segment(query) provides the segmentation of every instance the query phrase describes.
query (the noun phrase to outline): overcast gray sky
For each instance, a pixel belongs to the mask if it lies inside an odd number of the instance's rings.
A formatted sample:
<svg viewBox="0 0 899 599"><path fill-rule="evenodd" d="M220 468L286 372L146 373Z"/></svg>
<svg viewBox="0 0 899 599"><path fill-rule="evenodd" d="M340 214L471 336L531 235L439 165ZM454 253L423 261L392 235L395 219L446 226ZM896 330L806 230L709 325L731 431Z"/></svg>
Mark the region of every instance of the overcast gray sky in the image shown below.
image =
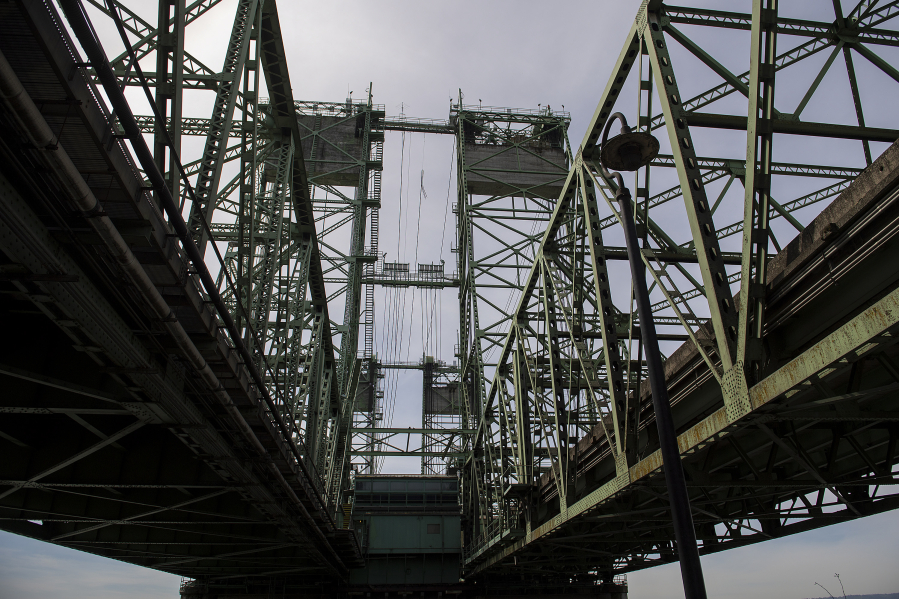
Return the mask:
<svg viewBox="0 0 899 599"><path fill-rule="evenodd" d="M372 82L375 103L384 104L388 114L443 119L461 87L466 103L534 109L545 104L571 112L570 141L579 144L639 5L637 0L569 0L554 2L530 0L430 2L398 1L281 2L279 8L295 99L343 101L350 91L360 100ZM834 573L839 571L849 594L899 592L899 512L894 512L703 558L710 597L752 599L767 595L795 599L822 596L816 581L839 595ZM446 226L447 200L455 200L451 138L390 132L386 139L381 247L390 261L413 262L418 247L418 262L445 262L454 266L452 221ZM0 599L33 599L55 597L102 599L126 596L135 599L177 597L178 578L0 532ZM235 1L227 0L188 29L187 49L213 68L220 68ZM859 58L856 62L868 125L895 128L895 99L899 87ZM838 63L824 81L827 93L813 98L802 118L821 121L837 113L836 122L852 123L854 116L843 67ZM631 595L643 599L682 596L678 567L674 564L630 575ZM748 35L719 30L700 40L726 66L738 74L748 68ZM395 426L416 426L421 420L421 377L415 372L395 380ZM718 83L716 76L672 47L683 96ZM778 79L779 110L789 113L825 58L822 54L797 75ZM449 290L436 305L443 310L441 342L433 353L450 362L457 328L456 290ZM743 156L746 137L708 135L698 147L700 155ZM833 21L831 0L784 0L781 13ZM859 144L820 148L820 163L864 166ZM422 349L420 316L408 326L397 359L419 359ZM186 104L187 115L207 117L213 95L192 95ZM788 140L776 147L777 159L789 161L804 147ZM749 12L749 0L702 3L705 6ZM155 22L155 1L128 2L150 22ZM419 471L415 459L389 464L388 471ZM899 64L899 49L877 49L892 64ZM121 47L107 34L103 39L110 55ZM201 143L185 146L185 162L200 148ZM624 103L629 118L635 117L634 102ZM400 161L405 166L403 195L400 191ZM101 34L112 32L107 23L96 21ZM738 114L742 102L737 96L729 106ZM779 192L796 196L802 190L786 187ZM411 221L399 218L400 205L406 212ZM821 207L799 219L808 222ZM637 97L634 88L622 98ZM417 296L419 315L424 296ZM379 343L388 344L382 329ZM884 146L874 145L875 157Z"/></svg>

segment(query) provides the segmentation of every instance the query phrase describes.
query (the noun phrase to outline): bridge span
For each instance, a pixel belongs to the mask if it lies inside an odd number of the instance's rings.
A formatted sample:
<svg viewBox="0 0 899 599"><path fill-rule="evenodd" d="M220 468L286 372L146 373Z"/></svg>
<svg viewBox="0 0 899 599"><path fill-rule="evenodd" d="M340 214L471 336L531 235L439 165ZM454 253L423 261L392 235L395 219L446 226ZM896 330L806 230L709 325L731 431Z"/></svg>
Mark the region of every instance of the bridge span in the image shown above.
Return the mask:
<svg viewBox="0 0 899 599"><path fill-rule="evenodd" d="M668 6L657 0L642 3L580 146L568 142L569 113L542 106L534 110L452 103L447 120L390 117L373 100L337 102L297 100L298 71L289 71L276 0L237 0L222 70L211 68L185 50L187 30L220 0L161 0L155 25L118 0L0 0L0 456L0 530L183 576L183 597L542 596L627 597L626 573L678 560L641 329L624 247L616 184L599 165L600 134L616 110L636 114L637 130L661 137L662 151L633 178L633 208L700 554L709 554L899 508L899 131L893 115L869 110L866 126L853 58L895 85L899 72L876 48L899 45L897 2L864 2L832 19L786 19L771 1L753 0L752 14ZM378 245L385 142L394 133L453 136L455 145L454 265L387 260ZM452 357L380 355L376 304L409 290L453 294L459 320ZM801 117L838 55L846 65L856 126L837 113L825 123ZM392 426L390 376L398 370L422 371L422 427ZM739 29L751 39L750 70L736 75L704 49L703 28ZM792 91L785 70L818 53L830 56L810 87ZM687 55L721 79L716 86L687 100L680 90L694 87ZM185 117L184 100L190 94L214 96L210 118ZM421 476L390 476L383 458L420 458ZM714 111L723 97L749 105L744 109ZM619 97L628 84L639 97L635 109ZM204 150L190 162L191 135ZM780 143L791 162L773 160Z"/></svg>
<svg viewBox="0 0 899 599"><path fill-rule="evenodd" d="M271 575L297 572L340 577L362 561L354 533L339 526L320 471L307 459L279 388L264 383L248 349L256 340L236 337L217 289L204 286L209 276L206 263L192 259L164 211L164 201L142 174L124 133L116 127L61 19L48 2L5 3L2 8L3 180L3 308L4 312L3 401L3 500L6 530L193 578L212 575Z"/></svg>
<svg viewBox="0 0 899 599"><path fill-rule="evenodd" d="M896 479L899 370L896 345L899 322L899 268L895 267L899 228L899 144L894 144L769 262L766 295L765 365L756 385L742 387L723 373L710 323L705 323L665 361L665 371L701 552L710 553L796 533L899 507ZM628 571L676 560L666 487L662 473L648 380L643 377L632 417L639 450L625 468L617 461L613 423L606 414L587 434L570 440L558 470L541 473L533 489L507 482L505 489L509 515L500 516L468 550L467 561L475 574L491 567L513 571L519 564L544 563L550 550L553 563L576 568L606 560ZM519 302L519 324L509 336L485 409L504 427L524 417L515 413L516 401L503 386L524 368L532 379L550 376L551 359L516 365L516 345L536 328L525 331L527 319L542 315L528 311L528 304L564 288L551 270L534 271L532 297ZM562 382L567 387L592 388L598 381L590 376L590 364L582 358ZM482 444L474 447L474 459L498 450L482 427ZM516 452L536 450L518 446L512 426L504 432L514 441L501 446L517 460ZM547 234L543 251L557 253L556 239ZM538 513L539 526L528 525L528 511ZM658 268L651 250L646 252L647 268ZM576 353L579 348L576 341L568 345Z"/></svg>

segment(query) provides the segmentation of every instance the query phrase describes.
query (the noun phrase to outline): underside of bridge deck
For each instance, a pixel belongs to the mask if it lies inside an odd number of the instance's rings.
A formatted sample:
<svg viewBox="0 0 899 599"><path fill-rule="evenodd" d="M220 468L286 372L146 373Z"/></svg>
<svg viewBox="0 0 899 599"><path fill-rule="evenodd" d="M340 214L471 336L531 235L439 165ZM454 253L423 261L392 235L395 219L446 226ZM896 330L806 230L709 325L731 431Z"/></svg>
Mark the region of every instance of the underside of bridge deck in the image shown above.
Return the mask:
<svg viewBox="0 0 899 599"><path fill-rule="evenodd" d="M3 55L3 95L7 97L0 123L0 191L3 207L0 223L0 301L5 316L0 361L0 434L4 447L0 465L2 528L35 538L190 577L304 572L309 578L343 576L359 557L351 531L338 529L324 501L319 477L299 460L283 440L237 353L225 336L189 262L134 163L128 147L110 126L110 116L79 69L80 58L49 2L0 4L0 49ZM149 298L133 270L140 269L159 294ZM97 209L84 210L83 197L96 197ZM211 373L219 388L207 384ZM40 138L48 130L53 140Z"/></svg>

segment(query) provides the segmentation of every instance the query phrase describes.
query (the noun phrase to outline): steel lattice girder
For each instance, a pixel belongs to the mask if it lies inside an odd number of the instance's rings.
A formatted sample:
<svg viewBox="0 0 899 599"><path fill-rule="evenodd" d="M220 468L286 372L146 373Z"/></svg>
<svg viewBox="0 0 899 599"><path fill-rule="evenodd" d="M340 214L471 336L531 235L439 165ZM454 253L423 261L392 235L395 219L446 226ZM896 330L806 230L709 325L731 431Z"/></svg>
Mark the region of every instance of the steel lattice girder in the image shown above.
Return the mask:
<svg viewBox="0 0 899 599"><path fill-rule="evenodd" d="M791 167L772 162L770 146L782 135L814 135L860 140L869 165L869 140L895 141L896 132L865 127L851 64L847 62L860 126L805 123L797 119L833 61L828 61L792 116L774 109L773 83L778 72L826 48L839 49L857 39L896 40L896 32L872 29L896 14L894 4L865 9L863 18L844 17L837 26L783 20L757 0L753 16L667 7L654 1L641 8L594 115L540 245L502 347L495 376L474 425L477 430L464 479L469 492L483 499L468 504L466 568L471 576L489 569L494 577L522 566L552 574L590 566L596 573L640 568L673 559L673 543L658 453L651 453L654 442L648 385L642 372L635 314L603 286L612 275L606 235L615 235L618 225L609 182L597 177L595 146L631 70L638 66L640 131L665 127L673 152L657 159L637 178L637 212L659 323L676 325L687 342L667 359L666 370L703 553L711 552L899 506L891 488L896 444L892 307L898 273L884 272L847 250L848 237L864 241L866 260L874 253L889 263L895 229L890 220L895 196L896 145L852 184L859 172L808 168L842 181L781 204L771 199L772 177L788 175ZM750 71L735 77L693 40L673 27L672 22L749 28L754 44ZM830 282L814 282L822 251L835 258L837 246L847 251L837 276L870 281L835 303L816 322L807 312ZM674 71L684 74L667 50L673 40L726 82L689 100L681 100ZM702 132L689 134L695 126L747 131L747 146L762 149L747 160L700 158ZM718 229L713 216L735 177L746 185L744 222ZM663 203L681 196L692 237L686 240L652 217ZM748 97L754 120L696 111L736 91ZM721 239L743 231L742 273L728 270ZM766 221L784 217L801 235L782 250ZM814 223L803 226L792 214L811 203L839 196ZM678 184L651 195L648 171L662 179L661 167L675 167ZM813 38L778 56L773 40L785 32ZM698 272L668 253L674 248L694 254ZM730 175L714 204L707 198L705 187ZM890 78L894 69L874 55L870 61ZM863 410L862 424L834 404ZM650 113L653 90L657 90L662 115ZM773 259L766 255L769 238L778 252ZM551 547L555 564L540 556ZM752 303L767 310L736 310ZM736 303L731 285L744 294ZM847 227L841 242L833 237Z"/></svg>
<svg viewBox="0 0 899 599"><path fill-rule="evenodd" d="M466 427L478 421L483 408L483 395L495 365L490 355L498 348L505 333L515 322L506 305L522 289L521 274L535 254L540 228L550 217L552 196L565 180L570 154L567 132L569 118L566 112L554 112L548 107L539 111L496 109L462 105L461 97L450 111L457 138L457 236L460 300L461 424ZM473 486L468 488L464 500L474 505L488 500L489 489ZM471 439L463 439L463 447L470 452ZM426 467L438 469L438 462L432 459ZM530 232L523 224L530 224Z"/></svg>
<svg viewBox="0 0 899 599"><path fill-rule="evenodd" d="M242 572L255 573L312 559L315 572L340 572L347 564L333 550L353 534L325 539L323 531L334 530L336 490L345 489L345 480L331 480L327 489L319 478L308 448L331 443L329 426L313 427L307 418L308 394L327 418L339 402L336 385L330 385L335 366L320 259L302 155L293 150L298 134L275 2L267 2L248 17L255 42L237 53L255 52L251 67L239 73L244 89L235 89L244 125L258 118L258 84L246 78L254 71L266 78L270 97L264 118L279 128L243 138L236 156L251 143L277 163L274 188L236 201L214 189L217 205L248 209L255 218L235 229L236 236L259 234L241 270L223 263L221 271L250 274L246 305L232 293L233 318L251 315L243 341L257 353L253 361L239 359L233 347L238 341L209 304L210 285L203 289L142 184L125 144L115 138L120 130L106 110L70 40L57 40L61 27L53 8L37 3L4 9L20 47L3 46L19 67L37 63L40 73L70 73L67 82L52 76L28 79L29 92L39 98L76 97L80 107L69 115L60 146L67 149L134 251L133 261L175 306L168 319L147 316L144 297L127 283L115 258L90 249L97 241L85 232L70 233L88 221L79 216L64 226L65 247L48 251L64 259L70 249L78 257L69 279L84 287L74 304L64 285L44 290L46 309L27 322L49 321L45 342L85 358L75 379L112 376L117 389L128 389L124 398L60 379L62 407L39 412L19 406L4 406L4 418L63 415L72 425L56 423L72 447L52 458L57 464L45 472L31 471L12 459L7 496L21 514L16 531L191 576L225 571L228 548L214 549L207 535L218 535L211 523L182 518L180 532L191 547L177 555L163 548L142 551L138 545L176 546L163 521L146 522L146 518L198 503L211 513L245 511L262 536L254 540L236 535L228 545L234 552L258 555L244 559ZM171 347L164 328L182 322L205 366L221 380L218 387L244 410L237 420L206 409L220 399L184 374L179 346ZM154 468L161 482L112 480L123 463L108 451L134 451L135 434L147 445L166 450L157 458L195 466L196 454L209 458L191 473L199 484L182 479L179 468ZM78 501L58 503L58 511L43 513L33 499L49 492L55 497L92 487L148 489L132 492L104 491L94 499L96 507L110 510L95 527ZM55 205L52 175L35 168L26 154L7 163L50 206ZM238 463L262 450L259 463L271 464L289 488L286 504L281 485L271 486L272 471ZM160 103L176 140L180 102ZM243 192L258 167L243 164L240 179L223 189ZM207 10L209 3L181 4L181 15L189 24ZM47 529L24 521L68 519L59 535L47 537ZM3 374L36 382L47 380L47 372L25 373L11 366ZM132 543L118 547L105 541L122 530L139 532ZM157 169L172 168L165 162L167 148L157 132ZM255 382L259 381L279 403L263 408ZM183 28L171 23L159 47L167 48ZM97 400L132 406L133 410L105 410L95 405ZM270 409L289 424L287 435L275 427ZM30 439L27 426L20 431L17 447L28 449ZM125 508L136 500L154 509L138 513ZM157 99L172 96L168 81L157 88ZM150 31L137 45L139 51L157 35ZM45 110L44 117L56 123L59 111ZM101 174L92 170L98 161L110 166ZM23 134L18 129L3 139L11 143ZM57 45L41 44L38 35L50 36ZM15 205L15 194L4 194L4 205ZM100 442L84 444L84 435L100 437ZM177 196L176 174L166 177ZM27 359L24 346L19 357L7 356L6 361ZM223 283L222 296L233 291L235 285ZM6 211L26 219L30 210ZM255 366L267 379L248 376ZM248 429L256 445L245 446ZM66 392L89 398L75 402ZM45 482L45 491L29 491ZM90 292L101 295L84 302ZM53 479L67 476L66 485ZM33 27L19 22L31 18Z"/></svg>
<svg viewBox="0 0 899 599"><path fill-rule="evenodd" d="M301 134L301 143L308 167L316 222L322 224L318 234L329 302L343 307L343 320L330 322L333 337L340 339L337 374L342 396L348 398L335 420L336 441L330 448L335 468L327 475L331 477L341 467L345 478L351 458L367 442L351 431L365 422L369 427L375 426L374 415L380 411L380 396L377 392L378 380L372 358L374 315L374 292L370 277L378 252L378 211L380 207L381 173L383 154L383 106L372 104L370 95L367 102L337 104L324 102L298 101L293 104ZM365 409L356 405L360 379L373 384L368 386L375 398ZM376 460L368 459L355 465L369 472L377 471ZM348 247L338 247L346 242L344 236L349 237ZM365 342L360 349L360 336Z"/></svg>
<svg viewBox="0 0 899 599"><path fill-rule="evenodd" d="M305 406L316 404L313 427L304 434L317 467L326 469L327 453L317 449L328 444L327 418L318 417L340 403L338 387L329 383L336 367L330 327L316 327L322 316L329 323L323 273L302 154L294 150L292 164L280 163L274 195L262 193L256 198L256 178L270 155L287 156L276 148L296 145L300 138L294 110L275 3L246 2L238 6L222 74L213 74L223 84L215 86L217 96L212 119L185 119L178 115L166 119L171 129L177 121L181 135L203 135L208 138L202 159L185 165L188 175L197 177L195 184L207 221L212 222L221 212L237 215L246 210L244 224L213 223L212 230L216 240L235 242L239 251L226 254L227 261L219 279L224 286L226 273L243 282L244 311L254 313L254 330L270 354L265 361L276 372L275 383L290 399L288 411L296 417L299 429L305 427ZM111 4L128 16L124 21L129 31L139 37L134 49L140 59L156 48L156 31L118 3ZM257 160L243 164L237 176L224 186L218 182L226 162L251 155ZM292 220L279 236L276 225L283 217L266 204L287 192L291 195L289 205L281 204L283 215ZM185 7L185 25L190 25L216 3L198 2ZM258 97L258 74L264 74L270 99L263 106ZM262 317L276 294L280 294L274 316ZM225 285L225 295L239 317L240 306ZM192 208L192 225L202 246L196 209ZM226 141L234 131L242 141L228 148ZM123 82L128 78L122 56L114 64L121 65ZM138 124L154 123L153 117L143 117ZM286 141L280 139L284 128L291 131ZM235 108L240 109L242 122L234 118ZM278 256L279 270L272 269L274 257ZM320 382L319 392L313 393L313 382ZM255 41L254 27L262 32ZM322 377L312 375L323 367ZM274 336L266 338L270 326ZM247 58L252 46L255 55ZM255 199L245 202L248 193ZM99 7L109 14L107 5Z"/></svg>

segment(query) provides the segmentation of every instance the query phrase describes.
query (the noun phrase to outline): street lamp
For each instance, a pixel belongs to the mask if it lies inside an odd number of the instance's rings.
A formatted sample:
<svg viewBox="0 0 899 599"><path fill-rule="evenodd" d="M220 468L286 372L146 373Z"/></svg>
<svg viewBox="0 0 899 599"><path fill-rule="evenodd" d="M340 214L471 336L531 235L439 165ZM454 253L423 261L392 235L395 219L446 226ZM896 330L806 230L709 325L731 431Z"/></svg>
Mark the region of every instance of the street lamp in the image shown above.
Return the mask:
<svg viewBox="0 0 899 599"><path fill-rule="evenodd" d="M689 501L677 441L651 307L631 203L631 196L620 173L611 171L635 171L650 162L659 152L659 142L652 134L632 131L628 126L623 113L612 114L604 129L599 157L599 166L606 177L615 179L618 187L615 200L619 205L625 233L627 252L633 280L641 331L641 336L646 352L646 358L662 457L686 599L707 599ZM620 120L622 125L620 134L607 141L609 131L614 120Z"/></svg>

